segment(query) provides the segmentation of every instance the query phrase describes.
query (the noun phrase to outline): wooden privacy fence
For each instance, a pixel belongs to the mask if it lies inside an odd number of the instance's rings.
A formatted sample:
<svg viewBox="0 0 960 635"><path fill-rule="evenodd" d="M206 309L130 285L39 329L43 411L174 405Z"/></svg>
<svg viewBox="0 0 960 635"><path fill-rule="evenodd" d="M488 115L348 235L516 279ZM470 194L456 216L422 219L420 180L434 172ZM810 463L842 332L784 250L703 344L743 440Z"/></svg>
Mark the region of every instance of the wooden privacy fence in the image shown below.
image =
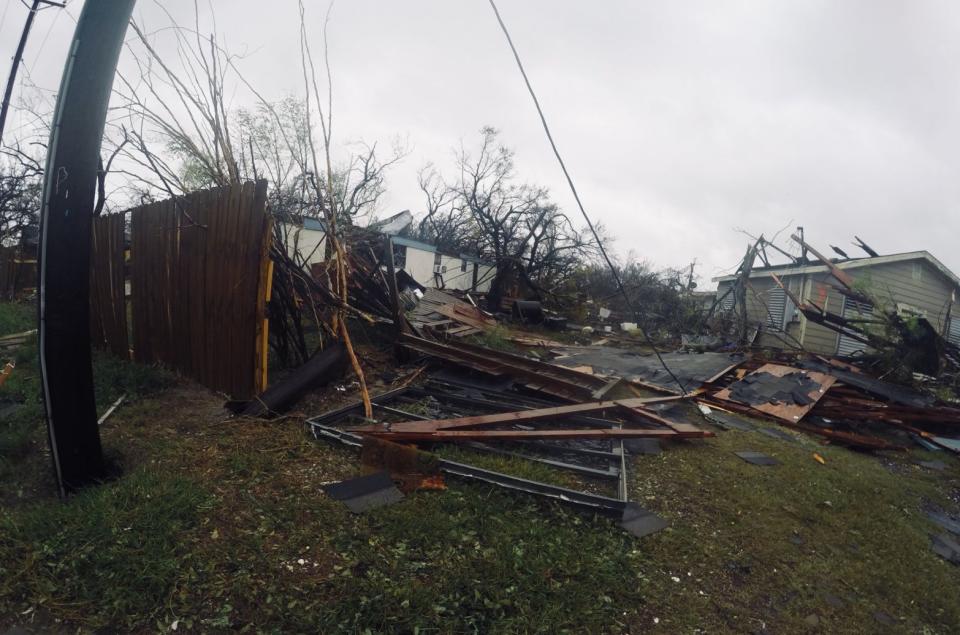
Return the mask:
<svg viewBox="0 0 960 635"><path fill-rule="evenodd" d="M125 285L125 214L114 214L94 219L91 232L90 322L92 343L96 346L108 350L117 356L125 358L129 356L129 345Z"/></svg>
<svg viewBox="0 0 960 635"><path fill-rule="evenodd" d="M127 332L127 312L123 298L123 262L121 253L123 220L95 219L93 237L91 308L91 326L97 343L120 355L119 342L132 342L133 359L146 363L160 363L236 399L250 399L266 387L267 343L266 301L269 290L269 262L270 220L265 211L266 181L201 191L130 210L129 278L130 286L130 336Z"/></svg>
<svg viewBox="0 0 960 635"><path fill-rule="evenodd" d="M36 288L37 275L36 258L35 250L17 244L16 246L0 247L0 296L7 298L13 297L23 290Z"/></svg>

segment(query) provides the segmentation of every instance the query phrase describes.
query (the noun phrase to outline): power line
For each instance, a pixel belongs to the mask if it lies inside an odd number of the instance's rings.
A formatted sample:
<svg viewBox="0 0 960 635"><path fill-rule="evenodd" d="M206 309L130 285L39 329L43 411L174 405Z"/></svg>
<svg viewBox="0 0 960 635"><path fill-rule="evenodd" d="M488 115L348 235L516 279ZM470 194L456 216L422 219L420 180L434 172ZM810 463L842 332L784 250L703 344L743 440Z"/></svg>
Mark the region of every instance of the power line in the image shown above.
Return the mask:
<svg viewBox="0 0 960 635"><path fill-rule="evenodd" d="M562 170L579 209L596 241L601 254L611 272L629 310L635 316L641 316L639 312L635 310L624 287L619 274L608 255L598 234L582 203L576 188L554 141L542 109L511 37L494 1L488 1L505 36L526 86L535 106L545 132L554 154ZM637 324L647 344L653 351L663 368L678 385L683 395L687 394L686 388L668 366L643 326L642 321L638 317Z"/></svg>
<svg viewBox="0 0 960 635"><path fill-rule="evenodd" d="M28 37L30 31L35 17L42 5L47 6L57 6L61 7L66 6L61 3L53 0L33 0L32 5L29 5L29 11L13 60L2 102L0 105L0 139L1 141L8 112L11 97L17 74L22 58Z"/></svg>
<svg viewBox="0 0 960 635"><path fill-rule="evenodd" d="M37 51L35 59L33 63L29 68L29 72L31 75L42 55L42 52L53 29L57 23L63 12L57 12L46 32Z"/></svg>
<svg viewBox="0 0 960 635"><path fill-rule="evenodd" d="M9 7L13 0L8 0L4 7L3 13L0 16L0 30L1 32L4 25L6 17Z"/></svg>

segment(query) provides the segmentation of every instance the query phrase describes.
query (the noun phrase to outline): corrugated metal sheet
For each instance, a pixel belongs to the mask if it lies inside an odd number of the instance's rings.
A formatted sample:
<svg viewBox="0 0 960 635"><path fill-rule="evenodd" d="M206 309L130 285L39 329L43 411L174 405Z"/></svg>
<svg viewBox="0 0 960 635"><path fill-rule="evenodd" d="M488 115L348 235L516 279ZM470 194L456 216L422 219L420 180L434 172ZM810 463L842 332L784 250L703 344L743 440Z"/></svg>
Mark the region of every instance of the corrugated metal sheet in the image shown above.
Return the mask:
<svg viewBox="0 0 960 635"><path fill-rule="evenodd" d="M873 306L867 303L863 303L852 300L850 298L844 297L843 309L842 314L844 318L863 318L872 314L873 310ZM849 356L865 350L866 345L858 341L843 335L839 335L837 353L840 356Z"/></svg>
<svg viewBox="0 0 960 635"><path fill-rule="evenodd" d="M394 245L400 245L428 252L435 253L438 251L436 246L419 241L399 236L393 236L392 239Z"/></svg>
<svg viewBox="0 0 960 635"><path fill-rule="evenodd" d="M718 312L728 312L733 310L734 306L734 293L730 292L719 302Z"/></svg>
<svg viewBox="0 0 960 635"><path fill-rule="evenodd" d="M785 325L786 307L787 300L785 290L779 287L774 287L767 292L766 303L767 313L766 324L768 328L778 331L782 331Z"/></svg>
<svg viewBox="0 0 960 635"><path fill-rule="evenodd" d="M959 346L960 346L960 318L955 317L950 319L950 321L947 338L950 342Z"/></svg>

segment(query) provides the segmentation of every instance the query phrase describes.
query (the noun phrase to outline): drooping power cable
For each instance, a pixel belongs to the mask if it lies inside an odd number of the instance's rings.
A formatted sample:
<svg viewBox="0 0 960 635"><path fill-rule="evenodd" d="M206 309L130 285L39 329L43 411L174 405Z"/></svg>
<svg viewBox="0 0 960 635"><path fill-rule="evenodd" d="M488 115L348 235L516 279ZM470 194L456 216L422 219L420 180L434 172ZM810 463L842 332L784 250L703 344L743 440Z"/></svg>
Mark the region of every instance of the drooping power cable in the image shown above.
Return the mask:
<svg viewBox="0 0 960 635"><path fill-rule="evenodd" d="M635 316L640 316L639 312L635 310L625 289L619 274L608 255L598 234L582 203L575 186L554 141L538 99L533 89L511 37L494 1L488 0L490 5L505 36L524 81L535 106L545 132L554 154L561 168L579 209L596 241L601 254L611 272L629 310ZM676 383L683 395L687 394L687 389L667 365L638 317L637 324L647 344L653 351L664 369Z"/></svg>

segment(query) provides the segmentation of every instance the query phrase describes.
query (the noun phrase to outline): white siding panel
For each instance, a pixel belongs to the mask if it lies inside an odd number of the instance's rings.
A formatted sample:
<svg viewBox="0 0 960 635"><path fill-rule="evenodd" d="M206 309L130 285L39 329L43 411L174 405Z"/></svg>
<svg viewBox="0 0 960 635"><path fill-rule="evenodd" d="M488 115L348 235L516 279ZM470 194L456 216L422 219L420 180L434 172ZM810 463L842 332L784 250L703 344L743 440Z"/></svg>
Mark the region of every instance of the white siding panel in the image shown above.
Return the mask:
<svg viewBox="0 0 960 635"><path fill-rule="evenodd" d="M456 257L443 255L442 258L441 266L446 267L446 271L442 276L444 288L459 290L469 290L472 284L473 272L473 263L467 262L467 266L466 271L462 271L463 259Z"/></svg>
<svg viewBox="0 0 960 635"><path fill-rule="evenodd" d="M477 286L476 291L482 293L488 292L490 290L492 281L496 273L496 268L493 266L483 264L479 264L477 274Z"/></svg>
<svg viewBox="0 0 960 635"><path fill-rule="evenodd" d="M404 270L419 283L426 287L435 287L433 272L435 253L407 246L406 251L406 259Z"/></svg>
<svg viewBox="0 0 960 635"><path fill-rule="evenodd" d="M301 257L305 259L308 265L323 261L325 257L325 233L317 230L305 229L293 224L285 224L284 232L288 253L292 258L295 253L299 253Z"/></svg>

